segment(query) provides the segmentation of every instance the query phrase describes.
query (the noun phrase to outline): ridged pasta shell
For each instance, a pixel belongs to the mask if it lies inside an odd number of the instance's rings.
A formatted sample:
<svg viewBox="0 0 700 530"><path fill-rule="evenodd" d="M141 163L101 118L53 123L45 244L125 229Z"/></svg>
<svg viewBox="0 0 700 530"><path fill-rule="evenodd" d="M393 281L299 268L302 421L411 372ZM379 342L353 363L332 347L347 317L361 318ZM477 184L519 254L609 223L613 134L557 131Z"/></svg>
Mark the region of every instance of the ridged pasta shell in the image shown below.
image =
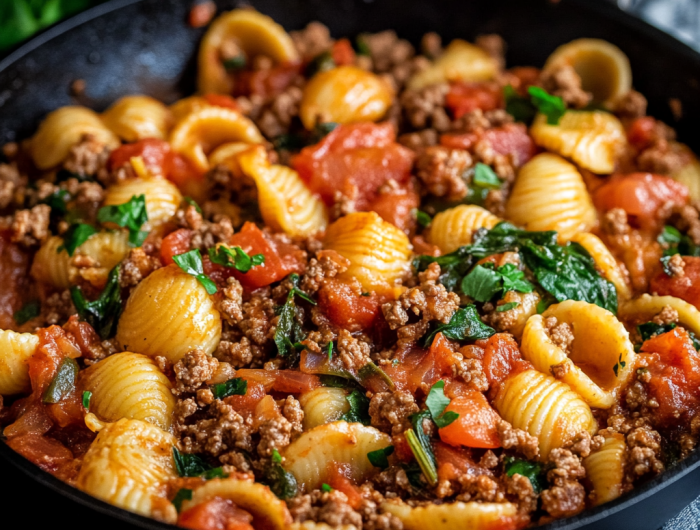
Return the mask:
<svg viewBox="0 0 700 530"><path fill-rule="evenodd" d="M198 62L198 88L201 93L211 93L232 94L234 87L234 83L222 64L221 47L228 41L232 41L249 60L258 55L269 57L278 63L297 62L299 57L293 42L282 26L269 17L251 9L235 9L218 17L211 25L205 34L199 49Z"/></svg>
<svg viewBox="0 0 700 530"><path fill-rule="evenodd" d="M192 348L200 348L208 354L212 353L218 345L221 334L221 319L212 299L196 278L184 272L176 265L169 265L150 274L132 291L119 322L116 338L124 350L138 352L152 357L164 356L174 363Z"/></svg>
<svg viewBox="0 0 700 530"><path fill-rule="evenodd" d="M151 423L166 431L170 429L175 400L172 394L170 381L160 370L152 359L144 355L127 352L123 352L112 355L83 371L83 388L92 392L89 410L110 423L123 418L137 419Z"/></svg>
<svg viewBox="0 0 700 530"><path fill-rule="evenodd" d="M287 166L270 164L264 146L257 146L240 153L236 158L241 171L256 182L260 212L266 224L276 231L282 231L293 236L305 236L314 234L325 229L328 223L328 213L325 205L317 195L313 194L295 171Z"/></svg>
<svg viewBox="0 0 700 530"><path fill-rule="evenodd" d="M545 461L551 450L569 444L576 434L586 430L593 435L597 430L597 424L588 405L567 385L536 370L526 370L506 379L499 390L494 402L495 407L502 417L516 428L524 430L538 439L541 460Z"/></svg>
<svg viewBox="0 0 700 530"><path fill-rule="evenodd" d="M574 166L559 156L551 153L542 153L533 158L520 169L511 194L506 206L506 218L514 223L522 226L527 230L535 231L554 230L558 232L560 240L564 241L569 239L576 233L590 230L597 223L597 214L582 177Z"/></svg>
<svg viewBox="0 0 700 530"><path fill-rule="evenodd" d="M294 475L303 491L310 491L321 487L328 479L329 465L340 464L349 464L350 478L360 483L378 470L367 459L368 453L391 445L391 437L372 427L365 426L359 423L348 423L344 421L336 421L305 432L285 449L283 455L285 459L284 467Z"/></svg>
<svg viewBox="0 0 700 530"><path fill-rule="evenodd" d="M166 139L172 120L169 109L161 102L151 97L140 95L133 95L120 98L102 114L102 120L110 130L126 142L133 142L148 138Z"/></svg>
<svg viewBox="0 0 700 530"><path fill-rule="evenodd" d="M33 355L39 342L38 336L28 333L18 333L7 330L0 330L0 395L8 396L29 391L30 387L29 370L27 363L28 359Z"/></svg>
<svg viewBox="0 0 700 530"><path fill-rule="evenodd" d="M311 131L315 126L320 115L326 121L343 124L367 121L377 121L384 117L393 100L394 92L387 82L375 74L351 65L345 65L316 74L305 86L300 106L299 116L305 128Z"/></svg>
<svg viewBox="0 0 700 530"><path fill-rule="evenodd" d="M571 241L578 243L586 249L594 260L598 271L609 281L615 286L617 292L618 300L622 301L629 300L632 296L632 292L628 282L627 276L623 273L623 269L607 247L598 237L593 234L584 232L580 232L571 236Z"/></svg>
<svg viewBox="0 0 700 530"><path fill-rule="evenodd" d="M58 289L64 290L70 287L71 268L70 263L71 259L65 250L57 251L63 244L63 239L58 236L51 236L43 242L41 246L35 255L32 265L30 273L34 279L43 283L51 285Z"/></svg>
<svg viewBox="0 0 700 530"><path fill-rule="evenodd" d="M475 205L459 205L439 213L434 217L430 226L429 242L438 246L443 253L450 253L462 246L471 243L474 232L480 228L492 228L502 220L483 208Z"/></svg>
<svg viewBox="0 0 700 530"><path fill-rule="evenodd" d="M618 317L624 321L633 321L636 323L644 323L651 320L667 306L677 311L680 324L697 335L700 335L700 312L696 307L681 299L671 296L659 296L644 294L639 297L621 304L618 309Z"/></svg>
<svg viewBox="0 0 700 530"><path fill-rule="evenodd" d="M154 227L172 218L182 202L182 195L176 186L169 181L161 177L153 177L149 178L140 178L132 179L111 185L106 191L104 205L118 205L126 203L134 196L145 195L149 226Z"/></svg>
<svg viewBox="0 0 700 530"><path fill-rule="evenodd" d="M581 78L581 85L584 90L592 93L595 101L611 106L620 98L629 92L632 87L632 72L628 58L618 47L605 40L588 38L581 38L560 46L549 56L544 67L544 71L564 65L568 65L574 68Z"/></svg>
<svg viewBox="0 0 700 530"><path fill-rule="evenodd" d="M85 455L75 485L83 491L113 505L145 516L164 515L167 522L174 523L177 515L174 509L154 512L155 507L167 504L165 483L177 477L172 454L172 448L175 442L174 437L152 424L138 420L122 419L115 423L107 425L101 430Z"/></svg>
<svg viewBox="0 0 700 530"><path fill-rule="evenodd" d="M264 139L253 122L239 112L228 108L213 106L205 106L190 113L177 123L170 135L170 143L173 149L184 156L201 172L205 172L210 168L207 155L220 145L232 142L241 142L255 144L262 143Z"/></svg>
<svg viewBox="0 0 700 530"><path fill-rule="evenodd" d="M230 142L217 147L209 156L209 163L212 168L220 164L226 165L232 172L234 176L241 176L241 171L236 158L238 154L251 148L250 144L242 142Z"/></svg>
<svg viewBox="0 0 700 530"><path fill-rule="evenodd" d="M334 250L350 261L351 265L342 276L348 278L357 278L365 289L385 290L392 289L402 277L406 275L410 269L410 260L412 247L406 235L392 224L385 222L375 212L356 212L340 218L328 227L324 240L324 248Z"/></svg>
<svg viewBox="0 0 700 530"><path fill-rule="evenodd" d="M454 502L442 504L429 504L424 506L412 507L400 501L388 500L381 505L382 510L392 514L401 520L405 530L465 530L491 530L496 528L505 530L518 528L517 505L508 502L500 503L478 502Z"/></svg>
<svg viewBox="0 0 700 530"><path fill-rule="evenodd" d="M356 530L356 527L353 525L346 524L335 526L331 526L325 523L320 523L307 520L301 523L294 523L290 526L290 530Z"/></svg>
<svg viewBox="0 0 700 530"><path fill-rule="evenodd" d="M685 185L688 189L689 195L691 202L700 201L700 161L693 156L690 162L674 172L670 176L675 180Z"/></svg>
<svg viewBox="0 0 700 530"><path fill-rule="evenodd" d="M617 392L626 385L634 370L635 352L626 329L613 313L596 305L581 301L568 300L551 306L540 316L536 315L529 319L523 334L521 349L524 357L528 360L540 371L548 374L552 373L552 367L560 365L559 373L566 372L559 380L567 384L583 398L589 405L599 408L609 408L614 403ZM554 317L561 323L566 323L571 326L574 338L569 355L552 342L544 326L544 319Z"/></svg>
<svg viewBox="0 0 700 530"><path fill-rule="evenodd" d="M81 140L84 135L90 134L98 141L111 148L115 148L120 145L119 139L103 124L98 114L88 108L77 106L64 106L50 113L40 125L30 144L30 152L35 164L39 169L46 170L57 166L67 158L71 148Z"/></svg>
<svg viewBox="0 0 700 530"><path fill-rule="evenodd" d="M429 67L416 73L408 82L408 88L416 91L432 84L454 81L486 81L494 78L498 71L498 66L495 60L480 48L463 40L455 39L447 47L442 55Z"/></svg>
<svg viewBox="0 0 700 530"><path fill-rule="evenodd" d="M620 437L607 437L599 450L591 454L582 461L587 477L593 485L595 496L594 505L599 505L613 500L621 495L624 477L624 469L626 458L626 443L620 434Z"/></svg>
<svg viewBox="0 0 700 530"><path fill-rule="evenodd" d="M351 408L346 398L348 393L341 388L325 387L321 387L300 395L299 400L304 412L303 427L304 431L308 431L320 425L326 424L337 420Z"/></svg>
<svg viewBox="0 0 700 530"><path fill-rule="evenodd" d="M562 116L558 125L547 125L547 117L543 114L538 114L530 130L531 135L537 145L572 160L581 167L598 174L609 174L614 171L617 154L626 142L625 132L621 123L613 114L601 111L579 111L569 110Z"/></svg>
<svg viewBox="0 0 700 530"><path fill-rule="evenodd" d="M252 526L257 529L274 530L285 530L293 521L284 501L277 498L268 487L251 480L241 480L234 478L208 480L204 485L195 489L191 500L184 501L182 505L183 511L210 500L216 497L233 501L236 506L250 513L253 517Z"/></svg>

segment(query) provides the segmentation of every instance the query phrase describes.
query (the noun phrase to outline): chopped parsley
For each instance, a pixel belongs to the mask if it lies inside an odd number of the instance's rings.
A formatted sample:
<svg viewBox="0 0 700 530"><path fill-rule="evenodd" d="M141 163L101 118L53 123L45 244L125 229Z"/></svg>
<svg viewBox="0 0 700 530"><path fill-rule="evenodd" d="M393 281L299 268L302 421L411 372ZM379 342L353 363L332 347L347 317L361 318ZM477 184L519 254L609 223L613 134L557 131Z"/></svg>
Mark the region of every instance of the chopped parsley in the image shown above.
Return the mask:
<svg viewBox="0 0 700 530"><path fill-rule="evenodd" d="M122 306L121 301L121 288L119 282L119 264L110 271L107 283L103 291L95 301L89 302L85 299L82 290L80 286L73 286L70 291L72 300L80 317L92 326L103 340L110 338L115 334L119 317L121 313Z"/></svg>
<svg viewBox="0 0 700 530"><path fill-rule="evenodd" d="M656 240L665 248L663 254L665 258L677 254L688 256L700 256L700 246L695 245L692 239L687 235L682 234L679 230L672 226L666 225Z"/></svg>
<svg viewBox="0 0 700 530"><path fill-rule="evenodd" d="M98 211L97 218L101 223L114 223L121 227L129 228L129 243L133 246L140 246L148 233L140 229L148 220L145 195L143 194L137 196L132 196L129 201L123 204L117 205L104 206Z"/></svg>
<svg viewBox="0 0 700 530"><path fill-rule="evenodd" d="M508 311L515 308L519 306L519 302L511 302L503 304L497 306L496 308L496 312L503 312Z"/></svg>
<svg viewBox="0 0 700 530"><path fill-rule="evenodd" d="M87 411L89 411L90 401L91 401L92 393L91 391L84 391L82 395L82 404L83 408Z"/></svg>
<svg viewBox="0 0 700 530"><path fill-rule="evenodd" d="M336 64L331 53L329 51L325 51L313 58L307 66L305 73L309 79L318 73L330 70L335 68Z"/></svg>
<svg viewBox="0 0 700 530"><path fill-rule="evenodd" d="M321 490L324 492L329 492L333 491L333 488L329 485L325 483L323 483L321 487Z"/></svg>
<svg viewBox="0 0 700 530"><path fill-rule="evenodd" d="M367 457L371 464L375 467L382 469L387 469L389 465L388 457L394 453L394 446L392 445L387 446L387 447L373 451L367 453Z"/></svg>
<svg viewBox="0 0 700 530"><path fill-rule="evenodd" d="M464 308L458 309L453 315L449 323L439 325L427 335L423 342L425 347L429 347L438 332L442 332L444 336L450 339L461 341L470 340L475 340L488 338L495 334L495 330L482 322L475 306L470 304Z"/></svg>
<svg viewBox="0 0 700 530"><path fill-rule="evenodd" d="M427 213L417 209L413 209L412 212L416 219L418 226L423 229L429 226L433 219Z"/></svg>
<svg viewBox="0 0 700 530"><path fill-rule="evenodd" d="M426 399L426 404L434 422L439 428L443 428L454 422L460 415L453 411L444 411L450 403L450 399L444 394L445 381L439 380L432 386Z"/></svg>
<svg viewBox="0 0 700 530"><path fill-rule="evenodd" d="M227 72L233 72L245 69L247 62L245 55L241 54L223 60L222 64L224 68Z"/></svg>
<svg viewBox="0 0 700 530"><path fill-rule="evenodd" d="M211 389L215 399L222 399L229 396L236 395L245 395L247 391L247 380L240 378L234 378L222 383L213 385Z"/></svg>
<svg viewBox="0 0 700 530"><path fill-rule="evenodd" d="M42 402L53 404L58 403L67 396L74 390L77 377L79 371L79 367L76 361L69 357L65 357L61 362L55 375L42 397Z"/></svg>
<svg viewBox="0 0 700 530"><path fill-rule="evenodd" d="M551 95L542 88L535 86L529 86L528 91L531 97L531 103L536 107L538 111L546 116L548 125L558 125L561 118L566 113L566 106L562 98L557 96Z"/></svg>
<svg viewBox="0 0 700 530"><path fill-rule="evenodd" d="M525 274L514 265L509 262L495 270L492 263L487 263L483 265L476 265L468 275L464 277L461 283L461 289L464 294L479 302L486 302L492 299L496 295L500 296L504 293L510 291L515 291L525 293L533 292L534 286L524 278Z"/></svg>
<svg viewBox="0 0 700 530"><path fill-rule="evenodd" d="M185 253L173 256L173 259L178 266L186 273L195 277L210 295L215 294L217 290L216 284L204 273L203 268L202 257L198 248Z"/></svg>
<svg viewBox="0 0 700 530"><path fill-rule="evenodd" d="M528 478L534 490L537 494L547 488L546 467L541 463L515 458L507 455L504 459L504 470L507 476L511 477L516 473Z"/></svg>
<svg viewBox="0 0 700 530"><path fill-rule="evenodd" d="M198 203L192 198L186 195L183 199L186 203L194 207L197 212L197 213L202 214L202 210Z"/></svg>
<svg viewBox="0 0 700 530"><path fill-rule="evenodd" d="M483 163L480 162L475 165L473 178L471 182L483 188L494 189L500 189L502 183L501 181L491 167Z"/></svg>
<svg viewBox="0 0 700 530"><path fill-rule="evenodd" d="M182 453L173 445L172 451L176 469L180 477L202 477L208 480L214 478L227 477L222 468L209 465L202 457L196 454Z"/></svg>
<svg viewBox="0 0 700 530"><path fill-rule="evenodd" d="M262 254L257 254L250 256L239 246L230 247L223 245L219 245L208 249L209 256L212 262L219 265L230 268L234 268L240 272L246 273L254 267L261 265L265 263L265 256Z"/></svg>
<svg viewBox="0 0 700 530"><path fill-rule="evenodd" d="M34 318L40 315L41 311L40 301L35 300L27 303L20 309L14 313L13 317L15 321L18 325L22 325Z"/></svg>
<svg viewBox="0 0 700 530"><path fill-rule="evenodd" d="M614 373L616 377L618 376L618 372L620 368L624 368L626 366L626 362L622 360L622 354L620 354L619 357L618 362L614 365L613 370Z"/></svg>
<svg viewBox="0 0 700 530"><path fill-rule="evenodd" d="M172 503L175 507L178 513L181 511L183 501L192 499L193 491L187 488L182 488L178 490L178 491L172 501Z"/></svg>
<svg viewBox="0 0 700 530"><path fill-rule="evenodd" d="M532 122L537 112L537 110L532 103L529 98L525 97L519 95L512 85L508 85L504 87L503 92L506 112L512 116L517 121L529 124Z"/></svg>
<svg viewBox="0 0 700 530"><path fill-rule="evenodd" d="M56 249L58 253L65 249L69 256L73 256L75 250L88 240L93 235L97 233L96 229L90 225L82 223L75 223L70 226L63 236L63 244Z"/></svg>

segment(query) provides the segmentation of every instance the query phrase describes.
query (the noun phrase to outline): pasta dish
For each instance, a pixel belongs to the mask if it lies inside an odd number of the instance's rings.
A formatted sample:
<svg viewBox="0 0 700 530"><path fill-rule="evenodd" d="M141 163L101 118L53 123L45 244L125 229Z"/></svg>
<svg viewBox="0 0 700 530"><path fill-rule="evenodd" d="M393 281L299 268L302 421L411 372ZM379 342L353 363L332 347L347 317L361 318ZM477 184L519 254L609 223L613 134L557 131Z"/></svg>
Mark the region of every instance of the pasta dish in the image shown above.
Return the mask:
<svg viewBox="0 0 700 530"><path fill-rule="evenodd" d="M602 39L579 39L554 49L544 65L505 67L506 43L496 34L446 42L429 32L416 47L391 31L334 39L320 22L289 33L269 17L252 9L236 9L213 19L198 49L197 94L168 104L144 95L126 95L101 112L76 104L49 112L31 138L3 146L0 178L0 440L48 473L103 501L132 512L194 530L329 530L517 529L565 518L615 499L681 461L694 450L700 433L700 162L669 126L647 114L646 97L636 90L625 51ZM191 15L191 24L205 26L214 14L200 4ZM674 114L682 114L682 101L670 101Z"/></svg>

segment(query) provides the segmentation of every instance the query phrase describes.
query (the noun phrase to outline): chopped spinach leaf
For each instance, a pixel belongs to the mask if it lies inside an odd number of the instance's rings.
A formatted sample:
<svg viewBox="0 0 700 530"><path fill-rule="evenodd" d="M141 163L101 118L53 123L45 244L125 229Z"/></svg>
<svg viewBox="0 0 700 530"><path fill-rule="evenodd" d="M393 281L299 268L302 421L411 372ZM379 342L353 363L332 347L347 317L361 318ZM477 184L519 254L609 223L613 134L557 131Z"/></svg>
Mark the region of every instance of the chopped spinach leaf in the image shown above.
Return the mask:
<svg viewBox="0 0 700 530"><path fill-rule="evenodd" d="M519 302L510 302L508 303L502 304L497 306L496 308L496 312L504 312L515 308L519 306Z"/></svg>
<svg viewBox="0 0 700 530"><path fill-rule="evenodd" d="M321 486L321 490L324 492L329 492L333 491L333 488L329 485L325 483L324 482Z"/></svg>
<svg viewBox="0 0 700 530"><path fill-rule="evenodd" d="M657 335L665 333L677 327L676 323L670 323L662 325L652 322L648 322L643 324L638 325L637 328L641 336L643 342L644 342Z"/></svg>
<svg viewBox="0 0 700 530"><path fill-rule="evenodd" d="M244 56L242 53L233 57L225 59L222 62L224 69L228 72L233 72L245 69L247 62L245 55Z"/></svg>
<svg viewBox="0 0 700 530"><path fill-rule="evenodd" d="M226 478L229 476L224 471L222 467L218 467L205 471L201 476L207 480L210 480L216 478Z"/></svg>
<svg viewBox="0 0 700 530"><path fill-rule="evenodd" d="M52 209L52 214L55 213L64 214L68 211L67 203L72 199L71 194L67 190L63 189L58 189L43 201L46 204Z"/></svg>
<svg viewBox="0 0 700 530"><path fill-rule="evenodd" d="M145 194L136 196L132 196L130 200L124 204L107 206L100 208L97 215L97 219L102 223L113 223L119 226L128 228L129 232L129 243L133 246L140 246L148 233L140 229L148 220L146 205Z"/></svg>
<svg viewBox="0 0 700 530"><path fill-rule="evenodd" d="M426 399L426 404L434 422L439 428L443 428L449 425L459 417L458 413L451 411L444 412L446 408L450 403L450 399L444 393L445 382L441 379L432 386Z"/></svg>
<svg viewBox="0 0 700 530"><path fill-rule="evenodd" d="M306 77L310 78L318 73L330 70L336 67L336 64L331 53L329 51L325 51L313 58L308 65L305 72Z"/></svg>
<svg viewBox="0 0 700 530"><path fill-rule="evenodd" d="M69 357L65 357L61 362L55 375L42 397L42 402L53 404L58 403L72 392L75 387L75 382L79 371L79 367L76 361Z"/></svg>
<svg viewBox="0 0 700 530"><path fill-rule="evenodd" d="M432 218L427 213L417 209L413 209L412 211L420 228L426 228L432 222Z"/></svg>
<svg viewBox="0 0 700 530"><path fill-rule="evenodd" d="M431 486L437 484L437 465L435 457L429 437L425 431L423 425L423 421L430 418L431 414L429 410L424 410L410 416L413 427L405 432L406 439L427 481Z"/></svg>
<svg viewBox="0 0 700 530"><path fill-rule="evenodd" d="M490 189L500 189L502 182L490 166L480 162L475 165L472 182L480 187Z"/></svg>
<svg viewBox="0 0 700 530"><path fill-rule="evenodd" d="M275 495L282 500L292 498L297 494L298 488L297 482L295 476L283 468L281 456L277 450L273 449L270 466L265 470L263 482L267 484Z"/></svg>
<svg viewBox="0 0 700 530"><path fill-rule="evenodd" d="M84 243L93 235L97 233L96 229L90 225L81 223L77 223L71 225L63 236L63 244L57 248L57 252L60 252L65 249L69 256L72 256L77 248Z"/></svg>
<svg viewBox="0 0 700 530"><path fill-rule="evenodd" d="M213 468L210 465L197 454L181 453L174 445L172 451L176 469L180 477L197 477L202 475Z"/></svg>
<svg viewBox="0 0 700 530"><path fill-rule="evenodd" d="M204 273L203 268L202 257L198 248L185 253L173 256L173 259L178 266L186 273L195 277L210 295L215 294L217 290L216 284Z"/></svg>
<svg viewBox="0 0 700 530"><path fill-rule="evenodd" d="M475 306L470 304L464 308L458 309L452 317L449 323L437 326L424 340L424 346L429 347L437 333L442 332L444 336L450 339L461 341L468 340L475 340L488 338L495 334L495 330L482 322L479 316Z"/></svg>
<svg viewBox="0 0 700 530"><path fill-rule="evenodd" d="M528 478L534 490L537 494L547 488L546 468L542 463L519 459L507 455L504 459L505 472L508 477L512 477L516 473Z"/></svg>
<svg viewBox="0 0 700 530"><path fill-rule="evenodd" d="M84 391L82 395L82 404L83 408L87 411L89 411L89 408L92 395L92 392L88 391Z"/></svg>
<svg viewBox="0 0 700 530"><path fill-rule="evenodd" d="M305 293L298 288L299 276L296 274L291 274L288 279L292 285L287 297L285 304L277 308L277 312L279 318L274 335L274 341L277 347L279 356L284 356L290 353L295 353L294 344L304 339L302 329L296 323L295 315L296 317L295 295L316 306L316 302Z"/></svg>
<svg viewBox="0 0 700 530"><path fill-rule="evenodd" d="M181 511L183 501L187 500L191 500L193 492L191 489L186 488L182 488L178 490L178 491L172 501L172 503L175 507L178 513Z"/></svg>
<svg viewBox="0 0 700 530"><path fill-rule="evenodd" d="M40 315L41 311L40 301L35 300L27 303L20 309L14 313L13 317L15 321L18 325L22 325L34 318Z"/></svg>
<svg viewBox="0 0 700 530"><path fill-rule="evenodd" d="M479 302L486 302L502 291L502 276L491 267L487 267L483 265L476 265L468 275L464 277L461 283L461 289L464 294Z"/></svg>
<svg viewBox="0 0 700 530"><path fill-rule="evenodd" d="M72 300L80 317L91 325L97 332L103 340L110 338L115 334L119 317L121 313L121 288L119 282L119 264L113 268L108 277L107 283L99 298L92 302L88 302L83 295L81 287L77 286L73 286L70 291Z"/></svg>
<svg viewBox="0 0 700 530"><path fill-rule="evenodd" d="M362 35L358 35L355 41L355 48L358 55L367 56L371 56L371 51L365 39Z"/></svg>
<svg viewBox="0 0 700 530"><path fill-rule="evenodd" d="M622 354L620 354L618 361L614 366L613 369L615 375L617 378L618 374L619 368L623 368L626 366L626 362L622 360Z"/></svg>
<svg viewBox="0 0 700 530"><path fill-rule="evenodd" d="M369 415L369 400L363 391L359 390L353 390L346 398L351 408L338 419L351 423L360 423L364 425L370 425L371 419Z"/></svg>
<svg viewBox="0 0 700 530"><path fill-rule="evenodd" d="M230 247L223 245L209 248L208 253L212 263L235 269L243 273L250 271L253 267L261 265L265 263L265 256L262 254L257 254L250 256L239 246Z"/></svg>
<svg viewBox="0 0 700 530"><path fill-rule="evenodd" d="M392 445L387 446L387 447L373 451L367 453L368 459L373 466L382 469L387 469L389 465L388 457L394 453L394 446Z"/></svg>
<svg viewBox="0 0 700 530"><path fill-rule="evenodd" d="M678 230L672 226L666 225L656 240L665 248L663 254L665 258L677 254L696 257L700 256L700 246L696 245L688 235L683 234ZM667 264L670 259L666 259Z"/></svg>
<svg viewBox="0 0 700 530"><path fill-rule="evenodd" d="M512 116L517 121L522 122L528 125L532 122L537 112L536 108L532 103L530 99L519 95L512 85L506 85L503 90L506 112Z"/></svg>
<svg viewBox="0 0 700 530"><path fill-rule="evenodd" d="M541 88L536 86L530 86L527 91L530 94L532 103L540 112L546 116L548 125L558 125L561 118L566 111L566 105L561 97L551 95Z"/></svg>
<svg viewBox="0 0 700 530"><path fill-rule="evenodd" d="M212 385L211 389L215 399L222 399L229 396L236 395L245 395L247 391L247 380L240 378L233 378L224 383Z"/></svg>

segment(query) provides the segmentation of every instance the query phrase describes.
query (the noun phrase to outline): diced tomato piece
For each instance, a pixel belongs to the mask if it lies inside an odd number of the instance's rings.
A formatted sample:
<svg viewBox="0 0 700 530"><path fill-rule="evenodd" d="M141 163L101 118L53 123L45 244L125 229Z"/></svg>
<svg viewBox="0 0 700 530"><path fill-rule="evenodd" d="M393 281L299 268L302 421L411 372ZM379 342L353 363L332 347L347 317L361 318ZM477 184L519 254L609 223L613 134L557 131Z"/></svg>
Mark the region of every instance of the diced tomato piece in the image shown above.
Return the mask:
<svg viewBox="0 0 700 530"><path fill-rule="evenodd" d="M28 254L17 245L11 242L11 236L9 231L1 231L0 236L0 284L2 288L0 292L0 329L11 330L17 326L13 316L15 312L21 308L26 296L31 296L31 289L28 281L30 262ZM27 297L26 301L32 299Z"/></svg>
<svg viewBox="0 0 700 530"><path fill-rule="evenodd" d="M414 152L395 142L395 133L392 124L357 123L338 126L319 143L305 148L297 155L292 158L291 164L314 192L318 193L329 206L333 204L336 192L340 192L349 197L354 197L356 210L366 211L377 196L380 187L391 179L402 186L409 180L414 157Z"/></svg>
<svg viewBox="0 0 700 530"><path fill-rule="evenodd" d="M232 236L229 243L232 246L240 246L248 255L261 254L265 255L265 263L254 267L245 274L235 269L213 264L206 258L205 263L205 272L211 276L214 280L224 282L226 277L233 276L239 280L243 287L250 291L269 285L284 278L293 272L301 272L303 265L303 253L297 246L276 242L270 239L253 223L248 222L243 225L242 230Z"/></svg>
<svg viewBox="0 0 700 530"><path fill-rule="evenodd" d="M456 480L461 476L478 476L484 474L490 474L487 470L475 462L469 450L464 448L454 447L438 441L434 443L433 448L438 467L438 476L440 480Z"/></svg>
<svg viewBox="0 0 700 530"><path fill-rule="evenodd" d="M340 328L355 332L369 329L381 314L380 305L386 300L374 293L370 293L366 296L356 293L349 282L333 278L324 281L318 292L318 302L320 310L326 315L331 322Z"/></svg>
<svg viewBox="0 0 700 530"><path fill-rule="evenodd" d="M215 497L212 499L196 505L180 514L178 520L178 526L194 530L255 530L252 524L254 516L238 507L230 500L219 497Z"/></svg>
<svg viewBox="0 0 700 530"><path fill-rule="evenodd" d="M700 257L687 256L683 256L684 268L684 276L668 276L663 270L659 270L657 274L652 279L650 283L650 291L659 295L664 296L668 295L680 298L700 309Z"/></svg>
<svg viewBox="0 0 700 530"><path fill-rule="evenodd" d="M651 379L648 385L648 391L655 398L659 405L652 413L657 422L664 427L677 426L689 421L695 414L700 407L700 396L697 389L700 384L700 354L696 351L686 329L676 328L668 332L658 335L644 342L640 352L651 354L647 369L651 372Z"/></svg>
<svg viewBox="0 0 700 530"><path fill-rule="evenodd" d="M236 372L236 377L240 377L248 381L254 381L263 385L266 391L273 391L290 394L297 394L310 391L321 386L320 380L316 375L308 374L295 370L274 370L252 369L241 369Z"/></svg>
<svg viewBox="0 0 700 530"><path fill-rule="evenodd" d="M130 162L131 158L141 156L146 167L151 173L166 176L170 167L170 161L172 154L171 148L168 142L153 138L138 141L133 143L123 145L111 152L108 163L109 169L114 170Z"/></svg>
<svg viewBox="0 0 700 530"><path fill-rule="evenodd" d="M330 462L327 467L326 474L327 480L327 484L333 488L344 493L348 498L348 504L355 509L359 509L362 503L362 497L361 490L348 478L350 475L349 463Z"/></svg>
<svg viewBox="0 0 700 530"><path fill-rule="evenodd" d="M440 136L440 145L452 149L458 149L469 150L475 145L479 138L479 136L475 133L452 134L448 133Z"/></svg>
<svg viewBox="0 0 700 530"><path fill-rule="evenodd" d="M494 448L502 446L498 436L497 425L500 419L499 415L489 404L486 398L482 393L475 390L471 391L451 400L450 404L446 407L445 412L451 411L460 415L457 419L445 427L439 429L439 434L442 441L454 446L463 446L479 448Z"/></svg>
<svg viewBox="0 0 700 530"><path fill-rule="evenodd" d="M237 412L247 418L252 417L258 404L266 395L266 390L264 384L256 380L243 377L248 383L245 395L238 395L230 396L223 399L226 403L231 405Z"/></svg>
<svg viewBox="0 0 700 530"><path fill-rule="evenodd" d="M210 93L203 95L204 98L210 105L227 108L235 110L239 110L239 107L235 99L230 96L223 94L218 94Z"/></svg>
<svg viewBox="0 0 700 530"><path fill-rule="evenodd" d="M266 99L274 97L280 94L289 86L292 81L301 71L302 65L297 62L294 63L289 62L277 65L272 68L257 71L249 70L238 72L236 76L234 96L249 96L254 94L262 97Z"/></svg>
<svg viewBox="0 0 700 530"><path fill-rule="evenodd" d="M194 28L200 28L206 26L211 20L216 13L216 4L211 0L207 0L207 1L195 3L190 10L188 18L188 24Z"/></svg>
<svg viewBox="0 0 700 530"><path fill-rule="evenodd" d="M513 155L516 167L521 166L537 153L537 147L532 139L527 133L525 125L521 123L511 123L503 126L485 130L461 134L443 134L440 138L440 145L449 148L470 150L477 142L486 141L496 153L502 155Z"/></svg>
<svg viewBox="0 0 700 530"><path fill-rule="evenodd" d="M420 205L420 197L409 181L405 187L400 187L394 190L379 194L369 207L369 210L376 212L384 220L394 225L405 232L409 232L415 225L414 217L411 211Z"/></svg>
<svg viewBox="0 0 700 530"><path fill-rule="evenodd" d="M660 207L667 204L684 205L688 203L689 197L688 187L666 176L647 173L615 174L604 184L598 188L593 196L594 203L599 210L605 212L615 208L621 208L627 213L631 224L636 227L650 231L656 231L659 227L661 221L657 218L657 212Z"/></svg>
<svg viewBox="0 0 700 530"><path fill-rule="evenodd" d="M12 438L7 440L7 445L20 454L45 471L50 472L56 472L60 467L73 460L73 455L71 451L58 441L48 437L37 434L30 433Z"/></svg>
<svg viewBox="0 0 700 530"><path fill-rule="evenodd" d="M652 117L648 116L644 116L636 119L631 123L627 130L627 138L630 144L640 150L642 150L649 146L654 140L656 124L656 120Z"/></svg>
<svg viewBox="0 0 700 530"><path fill-rule="evenodd" d="M355 61L355 53L351 44L347 38L343 38L338 40L333 44L331 52L334 63L339 66L344 65L352 65Z"/></svg>
<svg viewBox="0 0 700 530"><path fill-rule="evenodd" d="M182 228L170 233L162 240L160 252L160 259L164 266L174 263L173 257L189 251L192 234L190 230Z"/></svg>
<svg viewBox="0 0 700 530"><path fill-rule="evenodd" d="M503 100L501 87L497 83L481 82L480 83L459 81L451 84L445 100L446 105L451 111L455 119L459 119L466 114L474 111L478 109L485 111L493 110L502 106Z"/></svg>
<svg viewBox="0 0 700 530"><path fill-rule="evenodd" d="M482 361L483 369L484 373L488 380L492 390L497 390L498 385L510 375L524 370L532 366L528 362L522 359L521 353L516 342L510 334L498 333L489 338L484 345L485 351Z"/></svg>

